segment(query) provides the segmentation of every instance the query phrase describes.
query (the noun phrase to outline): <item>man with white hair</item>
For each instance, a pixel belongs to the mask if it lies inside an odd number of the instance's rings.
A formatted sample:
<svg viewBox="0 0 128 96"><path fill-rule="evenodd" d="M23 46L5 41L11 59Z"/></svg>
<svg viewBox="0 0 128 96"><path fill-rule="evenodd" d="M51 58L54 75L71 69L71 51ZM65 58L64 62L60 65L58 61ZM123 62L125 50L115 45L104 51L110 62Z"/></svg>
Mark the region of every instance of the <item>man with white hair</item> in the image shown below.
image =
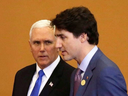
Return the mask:
<svg viewBox="0 0 128 96"><path fill-rule="evenodd" d="M54 35L54 28L50 26L51 21L47 20L39 20L33 24L30 30L30 38L29 43L32 54L36 62L37 63L28 66L20 70L16 73L13 90L12 96L68 96L70 92L70 78L71 74L74 69L74 68L62 60L60 56L59 55L58 50L55 46L56 42L56 39Z"/></svg>

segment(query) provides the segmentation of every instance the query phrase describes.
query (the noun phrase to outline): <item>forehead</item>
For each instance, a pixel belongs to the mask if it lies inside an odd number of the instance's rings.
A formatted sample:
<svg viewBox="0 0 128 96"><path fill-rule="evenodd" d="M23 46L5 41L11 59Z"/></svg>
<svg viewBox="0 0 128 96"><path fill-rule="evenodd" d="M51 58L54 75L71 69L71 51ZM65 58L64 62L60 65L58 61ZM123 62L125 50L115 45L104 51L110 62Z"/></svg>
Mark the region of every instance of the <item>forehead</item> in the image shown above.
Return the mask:
<svg viewBox="0 0 128 96"><path fill-rule="evenodd" d="M42 28L35 28L32 30L31 39L42 39L49 38L53 39L54 37L54 33L52 28L48 27L44 27Z"/></svg>

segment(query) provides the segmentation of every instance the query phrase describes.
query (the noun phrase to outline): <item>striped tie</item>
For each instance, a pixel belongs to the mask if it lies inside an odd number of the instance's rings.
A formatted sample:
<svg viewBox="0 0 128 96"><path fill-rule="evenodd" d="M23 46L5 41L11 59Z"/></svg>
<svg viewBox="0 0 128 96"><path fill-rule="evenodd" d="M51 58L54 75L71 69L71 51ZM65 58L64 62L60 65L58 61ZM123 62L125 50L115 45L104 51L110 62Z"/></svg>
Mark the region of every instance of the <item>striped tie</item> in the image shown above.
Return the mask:
<svg viewBox="0 0 128 96"><path fill-rule="evenodd" d="M76 95L77 91L81 81L81 71L82 73L81 69L78 68L76 74L75 73L74 86L74 96Z"/></svg>

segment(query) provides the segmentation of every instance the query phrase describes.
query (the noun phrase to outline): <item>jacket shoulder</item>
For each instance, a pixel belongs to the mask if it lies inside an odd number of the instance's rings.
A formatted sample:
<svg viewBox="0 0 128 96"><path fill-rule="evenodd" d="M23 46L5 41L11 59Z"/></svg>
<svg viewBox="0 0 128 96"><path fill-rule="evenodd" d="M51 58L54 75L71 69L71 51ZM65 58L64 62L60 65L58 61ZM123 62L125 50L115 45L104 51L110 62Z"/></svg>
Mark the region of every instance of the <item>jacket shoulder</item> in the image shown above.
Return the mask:
<svg viewBox="0 0 128 96"><path fill-rule="evenodd" d="M31 72L31 71L35 71L36 69L36 64L31 64L33 65L29 65L17 71L16 76L19 75L24 75Z"/></svg>

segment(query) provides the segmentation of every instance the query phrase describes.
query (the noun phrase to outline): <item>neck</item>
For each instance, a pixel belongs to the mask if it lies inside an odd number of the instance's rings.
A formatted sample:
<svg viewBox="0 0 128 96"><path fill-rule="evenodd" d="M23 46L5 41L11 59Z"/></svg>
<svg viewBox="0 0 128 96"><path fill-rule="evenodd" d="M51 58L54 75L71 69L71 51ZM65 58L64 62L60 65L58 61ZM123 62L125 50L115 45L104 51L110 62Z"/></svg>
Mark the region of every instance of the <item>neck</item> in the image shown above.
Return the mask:
<svg viewBox="0 0 128 96"><path fill-rule="evenodd" d="M80 50L79 54L78 55L75 59L76 60L78 64L82 64L81 63L83 60L87 55L96 45L92 45L88 44L88 46L83 46Z"/></svg>

